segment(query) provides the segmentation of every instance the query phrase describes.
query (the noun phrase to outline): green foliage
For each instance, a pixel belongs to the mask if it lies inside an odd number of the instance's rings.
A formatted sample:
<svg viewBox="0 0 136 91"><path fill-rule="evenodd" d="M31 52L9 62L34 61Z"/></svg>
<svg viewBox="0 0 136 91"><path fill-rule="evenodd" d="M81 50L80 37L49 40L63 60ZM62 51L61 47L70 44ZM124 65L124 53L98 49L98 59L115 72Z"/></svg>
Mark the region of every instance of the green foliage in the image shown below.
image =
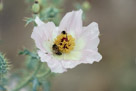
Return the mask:
<svg viewBox="0 0 136 91"><path fill-rule="evenodd" d="M32 17L28 18L27 17L23 20L26 21L25 27L26 26L30 23L33 22L34 22L35 18Z"/></svg>
<svg viewBox="0 0 136 91"><path fill-rule="evenodd" d="M52 18L56 17L59 12L59 10L58 9L53 7L50 7L46 9L45 12L45 16L48 18Z"/></svg>
<svg viewBox="0 0 136 91"><path fill-rule="evenodd" d="M60 4L64 1L62 0L35 0L37 1L35 4L33 0L27 0L27 3L29 3L33 2L32 9L31 9L33 13L32 17L31 18L27 18L25 19L26 23L26 25L27 25L32 22L33 23L35 24L34 20L36 16L39 16L41 20L46 22L47 21L51 21L55 22L56 25L58 25L58 22L60 18L59 19L60 15L59 13L61 10L57 7L61 7L61 5Z"/></svg>
<svg viewBox="0 0 136 91"><path fill-rule="evenodd" d="M0 75L1 77L6 74L9 68L9 66L7 60L4 56L4 54L3 56L1 52L0 55Z"/></svg>
<svg viewBox="0 0 136 91"><path fill-rule="evenodd" d="M7 80L5 76L7 73L9 69L9 65L6 58L5 57L1 52L0 54L0 91L6 91L6 88L4 86L7 84Z"/></svg>
<svg viewBox="0 0 136 91"><path fill-rule="evenodd" d="M37 78L36 77L34 78L32 83L33 83L32 91L37 91L38 87L40 84Z"/></svg>
<svg viewBox="0 0 136 91"><path fill-rule="evenodd" d="M30 80L25 80L25 83L22 83L17 89L19 88L19 89L23 86L22 84L26 84L25 85L27 84L32 83L32 91L38 91L40 87L44 90L41 91L51 91L49 90L50 88L50 78L54 76L54 73L51 73L50 69L49 69L45 63L41 63L39 60L39 59L38 55L34 52L30 52L28 49L24 49L24 50L19 52L19 55L25 55L27 56L26 63L27 71L35 71L37 70L37 66L39 70L35 73L37 74L33 74L33 75L27 78ZM15 89L14 91L19 91L17 90ZM41 64L39 67L39 63ZM30 72L25 72L28 73ZM26 75L28 75L27 73Z"/></svg>
<svg viewBox="0 0 136 91"><path fill-rule="evenodd" d="M40 19L43 21L53 21L57 26L59 24L60 16L59 11L60 13L60 10L53 6L50 6L50 7L43 9L39 14Z"/></svg>
<svg viewBox="0 0 136 91"><path fill-rule="evenodd" d="M27 49L23 49L25 50L19 52L19 55L27 55L26 62L26 66L29 70L33 70L36 66L38 62L39 58L39 57L35 52L31 52Z"/></svg>
<svg viewBox="0 0 136 91"><path fill-rule="evenodd" d="M5 89L3 85L0 85L0 91L6 91L6 87Z"/></svg>
<svg viewBox="0 0 136 91"><path fill-rule="evenodd" d="M34 59L39 59L38 55L31 52L27 49L23 49L25 50L19 52L19 55L25 55L30 56Z"/></svg>
<svg viewBox="0 0 136 91"><path fill-rule="evenodd" d="M26 63L26 67L30 70L33 70L36 66L38 62L37 59L34 58L30 56L28 56L25 63Z"/></svg>

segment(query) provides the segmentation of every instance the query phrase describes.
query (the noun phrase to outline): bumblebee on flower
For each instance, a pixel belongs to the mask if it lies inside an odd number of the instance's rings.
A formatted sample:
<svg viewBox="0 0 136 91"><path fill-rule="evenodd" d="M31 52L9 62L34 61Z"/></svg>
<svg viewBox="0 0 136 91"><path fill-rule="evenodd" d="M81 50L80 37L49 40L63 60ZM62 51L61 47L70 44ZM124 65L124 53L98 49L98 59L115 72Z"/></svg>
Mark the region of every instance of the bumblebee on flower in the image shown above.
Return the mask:
<svg viewBox="0 0 136 91"><path fill-rule="evenodd" d="M82 10L77 10L79 11L74 11L67 13L61 21L59 26L57 28L53 22L43 23L37 16L35 20L35 21L38 26L34 27L34 28L33 32L31 36L35 41L37 48L39 48L38 53L42 62L47 62L47 63L50 68L52 72L58 73L62 73L66 71L67 71L68 68L73 68L79 64L84 63L88 63L92 64L94 61L98 62L100 61L102 57L98 52L99 36L98 38L99 34L98 24L94 22L87 26L88 27L83 27L82 22Z"/></svg>
<svg viewBox="0 0 136 91"><path fill-rule="evenodd" d="M55 39L54 45L53 45L53 51L56 51L54 53L58 55L62 55L62 53L69 53L69 52L74 49L74 46L75 46L75 41L74 38L73 39L72 36L67 34L66 31L62 31L62 33L61 34L57 36L57 39ZM57 51L57 52L56 52Z"/></svg>

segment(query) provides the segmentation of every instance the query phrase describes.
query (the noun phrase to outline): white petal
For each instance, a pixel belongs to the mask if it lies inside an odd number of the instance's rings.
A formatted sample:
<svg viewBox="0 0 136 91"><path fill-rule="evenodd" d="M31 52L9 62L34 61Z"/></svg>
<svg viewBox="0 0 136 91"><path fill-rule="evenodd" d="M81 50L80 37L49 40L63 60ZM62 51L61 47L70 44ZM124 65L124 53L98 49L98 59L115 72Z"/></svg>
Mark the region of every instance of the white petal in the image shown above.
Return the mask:
<svg viewBox="0 0 136 91"><path fill-rule="evenodd" d="M49 23L41 25L42 26L34 27L34 29L32 33L31 38L34 39L37 47L38 48L43 51L46 52L51 52L51 47L53 40L53 31L56 31L56 27L55 27L54 23L50 22Z"/></svg>
<svg viewBox="0 0 136 91"><path fill-rule="evenodd" d="M62 61L57 60L51 57L53 56L49 54L45 54L44 52L40 51L38 51L38 54L41 60L41 62L47 62L48 65L52 72L58 73L62 73L66 71L67 71L63 66L61 62Z"/></svg>
<svg viewBox="0 0 136 91"><path fill-rule="evenodd" d="M86 46L85 47L90 49L91 48L93 50L97 50L98 45L100 41L99 38L99 32L100 34L99 30L98 25L96 22L94 22L92 23L86 27L83 28L82 37L82 38L86 39L84 41L86 42Z"/></svg>
<svg viewBox="0 0 136 91"><path fill-rule="evenodd" d="M82 38L75 39L75 45L74 50L76 51L80 51L85 47L85 43L86 43L84 39L81 37Z"/></svg>
<svg viewBox="0 0 136 91"><path fill-rule="evenodd" d="M82 63L88 63L92 64L94 62L99 62L102 58L102 56L96 51L88 50L84 50L83 54L82 59L81 58Z"/></svg>
<svg viewBox="0 0 136 91"><path fill-rule="evenodd" d="M99 62L102 58L102 57L97 51L87 50L83 50L82 55L79 55L82 57L78 60L66 60L62 61L62 66L63 64L64 68L73 68L82 63L87 63L92 64L94 62Z"/></svg>
<svg viewBox="0 0 136 91"><path fill-rule="evenodd" d="M81 58L81 51L77 51L73 50L69 53L63 54L64 58L64 60L68 61L70 60L77 61L75 60L80 60Z"/></svg>
<svg viewBox="0 0 136 91"><path fill-rule="evenodd" d="M66 61L62 61L62 66L63 64L64 68L70 68L70 69L75 67L81 63L81 61L72 61L74 60L70 61L71 60L68 61L64 60Z"/></svg>
<svg viewBox="0 0 136 91"><path fill-rule="evenodd" d="M53 59L48 62L47 63L50 68L52 72L58 73L62 73L67 71L63 66L61 62L61 61L54 59Z"/></svg>
<svg viewBox="0 0 136 91"><path fill-rule="evenodd" d="M80 60L82 55L82 51L85 46L85 41L84 43L83 39L79 38L81 39L76 39L75 41L75 45L73 50L69 53L63 54L64 56L64 60L71 60L76 61Z"/></svg>
<svg viewBox="0 0 136 91"><path fill-rule="evenodd" d="M45 23L41 21L38 16L37 16L35 20L36 24L39 26Z"/></svg>
<svg viewBox="0 0 136 91"><path fill-rule="evenodd" d="M38 53L39 56L41 60L41 62L49 62L51 59L51 55L47 54L46 54L43 52L39 50Z"/></svg>
<svg viewBox="0 0 136 91"><path fill-rule="evenodd" d="M79 11L74 11L67 13L61 21L59 26L59 30L60 32L64 30L68 32L73 31L75 32L76 36L79 36L81 34L82 28L82 10L77 10Z"/></svg>
<svg viewBox="0 0 136 91"><path fill-rule="evenodd" d="M99 36L99 32L100 34L98 24L96 22L92 22L92 23L87 26L88 27L83 27L82 36L85 36L90 38L91 39L95 38L95 37Z"/></svg>

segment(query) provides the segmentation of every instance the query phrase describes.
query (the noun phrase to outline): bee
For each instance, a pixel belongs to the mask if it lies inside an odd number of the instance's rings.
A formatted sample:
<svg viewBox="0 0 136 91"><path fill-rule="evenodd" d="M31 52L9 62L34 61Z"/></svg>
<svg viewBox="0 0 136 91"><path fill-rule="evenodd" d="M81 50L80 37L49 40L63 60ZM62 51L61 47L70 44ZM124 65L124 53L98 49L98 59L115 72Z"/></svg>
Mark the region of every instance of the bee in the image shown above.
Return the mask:
<svg viewBox="0 0 136 91"><path fill-rule="evenodd" d="M57 55L61 55L63 54L59 51L59 47L55 44L52 46L53 52Z"/></svg>
<svg viewBox="0 0 136 91"><path fill-rule="evenodd" d="M67 34L66 31L62 31L61 33L63 34Z"/></svg>
<svg viewBox="0 0 136 91"><path fill-rule="evenodd" d="M68 39L66 31L63 30L61 33L67 36L66 37L62 39L68 41Z"/></svg>
<svg viewBox="0 0 136 91"><path fill-rule="evenodd" d="M34 3L38 4L39 3L38 0L34 0L36 1Z"/></svg>

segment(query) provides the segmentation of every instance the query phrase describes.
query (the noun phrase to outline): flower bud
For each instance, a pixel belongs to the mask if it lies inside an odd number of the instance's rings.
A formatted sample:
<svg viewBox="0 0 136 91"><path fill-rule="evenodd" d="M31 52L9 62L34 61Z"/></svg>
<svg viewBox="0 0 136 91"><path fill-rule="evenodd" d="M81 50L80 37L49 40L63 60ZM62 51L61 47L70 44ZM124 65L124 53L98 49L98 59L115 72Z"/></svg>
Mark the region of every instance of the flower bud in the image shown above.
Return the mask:
<svg viewBox="0 0 136 91"><path fill-rule="evenodd" d="M40 10L40 6L38 1L34 1L36 2L32 5L32 9L33 13L38 14Z"/></svg>
<svg viewBox="0 0 136 91"><path fill-rule="evenodd" d="M83 9L85 10L89 10L91 7L90 3L87 1L85 1L82 5Z"/></svg>
<svg viewBox="0 0 136 91"><path fill-rule="evenodd" d="M7 73L8 69L9 66L6 58L0 53L0 75L3 75Z"/></svg>

